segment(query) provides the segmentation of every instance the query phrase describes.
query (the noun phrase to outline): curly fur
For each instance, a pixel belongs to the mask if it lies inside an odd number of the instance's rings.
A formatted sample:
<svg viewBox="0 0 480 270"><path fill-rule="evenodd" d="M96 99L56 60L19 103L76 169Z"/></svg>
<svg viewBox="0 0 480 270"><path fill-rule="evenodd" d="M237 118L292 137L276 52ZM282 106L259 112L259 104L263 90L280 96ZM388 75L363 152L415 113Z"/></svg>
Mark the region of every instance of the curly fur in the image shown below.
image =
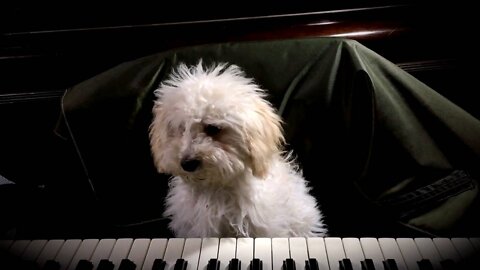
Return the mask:
<svg viewBox="0 0 480 270"><path fill-rule="evenodd" d="M315 198L309 194L310 188L293 160L282 149L284 141L281 119L266 98L266 93L237 66L220 63L207 68L200 62L193 67L181 63L155 92L156 99L153 111L154 116L150 129L150 138L153 160L159 172L173 175L166 201L165 216L172 220L169 225L177 237L279 237L302 236L325 236L327 231ZM196 161L193 167L184 164L192 160Z"/></svg>

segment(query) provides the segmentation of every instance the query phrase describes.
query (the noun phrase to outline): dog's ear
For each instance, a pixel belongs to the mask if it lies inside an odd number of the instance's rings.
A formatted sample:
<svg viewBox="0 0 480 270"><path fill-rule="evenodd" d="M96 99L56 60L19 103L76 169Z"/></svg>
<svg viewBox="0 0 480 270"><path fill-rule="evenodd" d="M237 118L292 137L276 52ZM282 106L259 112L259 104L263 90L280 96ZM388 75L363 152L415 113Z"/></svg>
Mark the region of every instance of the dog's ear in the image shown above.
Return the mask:
<svg viewBox="0 0 480 270"><path fill-rule="evenodd" d="M154 163L156 167L158 172L163 173L165 171L162 160L164 159L164 147L166 146L167 138L167 133L166 112L159 103L155 103L153 110L153 119L151 124L149 128L149 134L151 151Z"/></svg>
<svg viewBox="0 0 480 270"><path fill-rule="evenodd" d="M246 123L247 144L251 161L251 167L253 175L261 179L265 178L269 168L272 156L280 152L284 139L283 135L282 122L280 117L274 110L268 102L263 100L255 104L255 115L257 116L252 119L248 119L248 123Z"/></svg>

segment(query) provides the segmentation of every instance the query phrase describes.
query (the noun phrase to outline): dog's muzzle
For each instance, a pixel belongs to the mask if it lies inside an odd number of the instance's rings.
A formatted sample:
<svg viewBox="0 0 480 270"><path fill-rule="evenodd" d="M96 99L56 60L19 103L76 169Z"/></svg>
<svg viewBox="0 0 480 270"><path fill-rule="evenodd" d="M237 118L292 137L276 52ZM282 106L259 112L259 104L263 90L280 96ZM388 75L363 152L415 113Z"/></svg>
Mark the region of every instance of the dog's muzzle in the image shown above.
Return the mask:
<svg viewBox="0 0 480 270"><path fill-rule="evenodd" d="M201 161L197 159L183 159L181 162L181 167L182 167L184 171L191 172L195 171L201 164Z"/></svg>

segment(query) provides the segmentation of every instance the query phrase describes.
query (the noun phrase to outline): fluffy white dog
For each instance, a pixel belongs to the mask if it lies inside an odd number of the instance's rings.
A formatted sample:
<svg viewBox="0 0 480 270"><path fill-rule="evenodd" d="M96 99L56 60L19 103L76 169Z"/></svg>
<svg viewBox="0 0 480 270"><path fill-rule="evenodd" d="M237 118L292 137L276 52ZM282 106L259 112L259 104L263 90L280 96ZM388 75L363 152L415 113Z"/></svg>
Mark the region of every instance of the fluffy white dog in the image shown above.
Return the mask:
<svg viewBox="0 0 480 270"><path fill-rule="evenodd" d="M281 151L284 140L280 118L265 97L266 93L242 72L238 66L222 63L206 68L201 61L195 67L181 64L155 92L157 98L153 110L154 118L150 127L150 142L155 165L159 172L173 175L166 200L165 216L171 219L169 226L177 237L261 237L326 236L327 230L315 198L309 194L310 188L289 155Z"/></svg>

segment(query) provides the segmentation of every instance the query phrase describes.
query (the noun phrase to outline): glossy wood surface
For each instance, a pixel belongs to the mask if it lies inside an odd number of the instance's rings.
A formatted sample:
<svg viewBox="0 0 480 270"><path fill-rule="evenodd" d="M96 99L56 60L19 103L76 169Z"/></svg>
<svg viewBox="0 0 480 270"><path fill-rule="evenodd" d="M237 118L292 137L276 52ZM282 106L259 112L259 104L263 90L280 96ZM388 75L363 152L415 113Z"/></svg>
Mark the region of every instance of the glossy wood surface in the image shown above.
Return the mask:
<svg viewBox="0 0 480 270"><path fill-rule="evenodd" d="M91 15L85 12L84 18L75 13L69 20L66 14L53 16L56 12L52 11L43 18L20 9L18 18L13 21L19 25L9 25L2 35L0 46L0 68L3 72L3 78L0 82L0 94L62 90L99 73L122 62L177 47L219 42L254 40L265 40L325 36L340 36L358 40L393 62L402 65L407 69L415 62L417 71L423 67L427 70L432 66L421 64L427 61L443 68L448 68L457 58L456 41L449 38L449 33L456 31L459 26L445 19L445 9L431 10L421 4L395 4L366 6L353 5L317 7L308 6L303 9L285 7L278 12L256 11L220 14L211 14L177 18L157 16L142 10L146 15L139 14L121 19L120 16L100 20L98 12ZM29 15L38 20L38 25L22 21ZM88 16L92 16L92 22L88 22ZM64 21L53 21L56 17Z"/></svg>

